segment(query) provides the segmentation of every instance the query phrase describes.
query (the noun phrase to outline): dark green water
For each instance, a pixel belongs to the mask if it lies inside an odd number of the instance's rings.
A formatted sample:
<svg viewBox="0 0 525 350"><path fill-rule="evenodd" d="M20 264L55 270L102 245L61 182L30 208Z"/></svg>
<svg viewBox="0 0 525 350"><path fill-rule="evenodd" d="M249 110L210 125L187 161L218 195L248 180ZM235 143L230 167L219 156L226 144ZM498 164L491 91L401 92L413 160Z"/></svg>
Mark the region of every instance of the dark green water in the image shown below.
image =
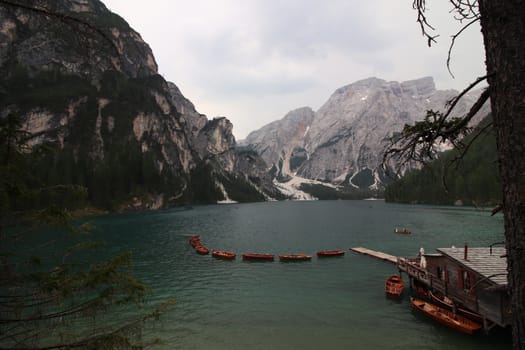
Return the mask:
<svg viewBox="0 0 525 350"><path fill-rule="evenodd" d="M101 217L95 221L108 243L116 249L132 249L138 276L152 288L154 301L175 296L177 303L149 332L164 339L163 349L446 349L511 349L510 335L505 332L467 336L445 328L411 310L407 288L401 301L388 300L384 294L384 280L397 271L394 265L350 252L349 247L361 246L401 256L415 256L422 246L428 253L439 247L462 246L466 241L471 246L484 246L503 240L503 221L501 217L490 217L488 212L462 208L400 205L385 203L381 201L312 201L308 202L275 202L194 207L190 210L172 210ZM237 253L254 252L281 254L286 253L306 253L314 255L312 261L296 263L263 262L224 261L196 254L188 243L188 237L199 233L202 241L209 248L233 251ZM346 255L340 258L316 259L315 251L345 248ZM392 232L397 227L407 227L413 231L413 235L397 235Z"/></svg>

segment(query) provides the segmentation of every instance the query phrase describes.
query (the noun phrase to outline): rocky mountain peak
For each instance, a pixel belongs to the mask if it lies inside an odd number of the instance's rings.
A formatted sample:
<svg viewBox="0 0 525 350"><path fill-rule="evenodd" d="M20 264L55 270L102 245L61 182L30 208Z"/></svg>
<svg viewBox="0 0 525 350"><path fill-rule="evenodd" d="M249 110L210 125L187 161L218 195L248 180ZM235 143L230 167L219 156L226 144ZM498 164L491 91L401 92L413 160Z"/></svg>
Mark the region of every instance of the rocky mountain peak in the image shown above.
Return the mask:
<svg viewBox="0 0 525 350"><path fill-rule="evenodd" d="M282 164L279 167L279 175L291 174L295 169L294 163L286 162L282 161L286 159L295 159L296 155L304 152L304 139L308 133L315 114L313 110L309 107L303 107L288 112L283 119L271 123L256 131L249 134L246 139L240 142L241 145L247 146L253 149L269 164Z"/></svg>
<svg viewBox="0 0 525 350"><path fill-rule="evenodd" d="M400 85L403 93L408 93L414 96L425 96L430 95L436 92L436 89L433 77L424 77L419 79L402 82Z"/></svg>
<svg viewBox="0 0 525 350"><path fill-rule="evenodd" d="M143 77L157 74L157 64L149 45L144 42L139 33L133 30L124 19L108 10L104 4L97 0L77 0L71 1L58 0L54 1L38 1L25 8L7 5L0 12L2 45L0 45L0 66L6 67L2 63L9 60L25 67L31 71L48 70L59 70L63 73L80 75L97 81L104 72L111 69L121 72L130 77ZM17 48L16 53L9 49L15 41ZM6 70L1 73L9 74L10 70ZM28 10L31 6L38 11Z"/></svg>
<svg viewBox="0 0 525 350"><path fill-rule="evenodd" d="M454 90L440 91L436 90L433 78L427 77L403 82L387 81L373 77L349 84L336 90L319 110L309 114L308 125L299 123L288 123L292 118L292 111L281 120L272 123L250 134L246 141L253 149L257 150L266 161L279 169L276 174L284 178L288 176L299 176L304 178L363 188L380 188L385 179L379 166L388 140L394 132L401 131L404 125L423 119L428 109L444 110L447 102L458 93ZM458 116L466 112L475 100L476 93L462 99L453 113ZM487 114L486 109L479 114Z"/></svg>

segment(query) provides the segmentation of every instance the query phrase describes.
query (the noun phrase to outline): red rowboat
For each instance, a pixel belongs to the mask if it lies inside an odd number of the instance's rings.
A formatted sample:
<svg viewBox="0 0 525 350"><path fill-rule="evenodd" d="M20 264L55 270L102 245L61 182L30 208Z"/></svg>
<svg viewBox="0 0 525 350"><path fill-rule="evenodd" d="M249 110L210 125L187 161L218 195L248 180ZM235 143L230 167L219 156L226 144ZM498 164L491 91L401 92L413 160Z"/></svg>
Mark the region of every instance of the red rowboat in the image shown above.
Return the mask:
<svg viewBox="0 0 525 350"><path fill-rule="evenodd" d="M279 255L279 260L282 261L306 261L311 260L312 256L311 255L301 254L288 254L286 255Z"/></svg>
<svg viewBox="0 0 525 350"><path fill-rule="evenodd" d="M326 257L341 256L345 254L344 250L332 250L328 251L318 251L317 254L318 257Z"/></svg>
<svg viewBox="0 0 525 350"><path fill-rule="evenodd" d="M411 297L411 302L414 308L422 312L431 318L440 323L448 327L459 331L468 334L472 334L481 328L481 324L475 322L467 318L454 313L438 306L422 300Z"/></svg>
<svg viewBox="0 0 525 350"><path fill-rule="evenodd" d="M209 249L206 247L200 244L195 247L196 252L202 255L205 255L209 253Z"/></svg>
<svg viewBox="0 0 525 350"><path fill-rule="evenodd" d="M274 256L273 254L253 253L247 253L242 255L243 260L255 260L272 261L274 260Z"/></svg>
<svg viewBox="0 0 525 350"><path fill-rule="evenodd" d="M212 250L212 256L218 258L231 260L235 259L236 255L236 254L232 252L216 250Z"/></svg>
<svg viewBox="0 0 525 350"><path fill-rule="evenodd" d="M403 281L400 276L394 275L388 278L385 284L385 287L386 295L390 297L400 297L403 291L404 286Z"/></svg>
<svg viewBox="0 0 525 350"><path fill-rule="evenodd" d="M199 245L200 245L200 236L198 235L194 235L196 236L192 236L189 241L191 246L194 248Z"/></svg>

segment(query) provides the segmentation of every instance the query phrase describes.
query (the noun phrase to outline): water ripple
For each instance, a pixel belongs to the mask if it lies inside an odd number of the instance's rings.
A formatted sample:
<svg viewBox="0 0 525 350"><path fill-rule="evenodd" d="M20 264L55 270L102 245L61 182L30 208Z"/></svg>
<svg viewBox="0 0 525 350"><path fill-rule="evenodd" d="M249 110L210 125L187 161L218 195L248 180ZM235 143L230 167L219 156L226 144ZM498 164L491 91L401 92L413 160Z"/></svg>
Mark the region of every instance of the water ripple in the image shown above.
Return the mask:
<svg viewBox="0 0 525 350"><path fill-rule="evenodd" d="M468 337L457 334L413 313L406 294L401 302L393 302L383 296L384 279L396 271L392 265L349 252L348 247L363 246L399 255L416 255L422 245L429 252L438 247L459 246L466 240L473 247L502 239L502 219L489 219L472 210L437 207L424 207L393 205L380 202L350 201L322 202L287 202L195 207L192 211L169 210L158 213L129 214L101 219L101 226L108 228L111 233L104 237L114 244L134 253L136 274L153 289L152 302L174 297L177 301L175 308L163 315L160 323L147 331L165 339L167 343L160 349L295 349L342 348L393 349L439 349L484 350L494 348L495 341L486 336ZM266 262L258 263L241 261L240 253L255 252L278 254L303 252L314 255L312 261L297 263ZM226 261L196 254L188 243L189 237L197 233L208 248L234 251L239 255L235 261ZM345 257L332 259L316 259L315 251L345 248ZM415 231L409 238L391 234L394 228L406 226ZM497 339L498 349L511 348L509 340L505 337Z"/></svg>

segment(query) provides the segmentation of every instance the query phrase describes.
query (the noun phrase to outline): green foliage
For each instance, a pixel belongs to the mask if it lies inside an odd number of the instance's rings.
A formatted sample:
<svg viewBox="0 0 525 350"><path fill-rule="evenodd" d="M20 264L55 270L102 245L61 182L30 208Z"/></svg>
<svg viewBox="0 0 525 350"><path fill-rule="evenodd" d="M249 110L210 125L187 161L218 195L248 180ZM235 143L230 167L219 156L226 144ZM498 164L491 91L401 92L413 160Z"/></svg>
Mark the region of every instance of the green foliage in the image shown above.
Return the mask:
<svg viewBox="0 0 525 350"><path fill-rule="evenodd" d="M75 75L66 75L57 70L41 70L35 73L30 74L25 67L18 65L13 68L13 72L9 78L0 80L0 93L0 105L6 106L15 105L18 107L20 112L26 112L36 107L47 109L52 112L63 112L70 102L84 96L94 96L96 89L87 80Z"/></svg>
<svg viewBox="0 0 525 350"><path fill-rule="evenodd" d="M212 175L213 171L212 167L209 164L202 162L193 169L190 176L191 181L190 184L190 191L193 195L189 202L198 203L212 203L221 200L225 200L224 196L213 179Z"/></svg>
<svg viewBox="0 0 525 350"><path fill-rule="evenodd" d="M468 151L458 163L452 164L453 160L460 156L460 152L456 150L449 151L442 154L438 159L427 164L420 170L413 171L387 187L385 191L385 197L387 201L392 201L412 203L453 204L460 199L464 204L485 205L491 205L501 200L501 182L496 161L497 157L494 133L491 127L486 133L474 141ZM491 119L486 119L480 124L481 128L490 123ZM464 141L465 145L469 143L471 139L467 137Z"/></svg>
<svg viewBox="0 0 525 350"><path fill-rule="evenodd" d="M87 159L77 161L73 160L73 165L78 163L83 176L82 181L89 191L89 201L96 206L107 209L115 209L120 203L128 201L131 197L138 196L148 193L153 194L164 193L166 197L175 193L181 186L178 176L168 169L164 169L161 173L158 167L156 155L151 151L142 152L139 144L135 139L131 139L126 146L118 144L112 145L106 153L105 159L96 161Z"/></svg>
<svg viewBox="0 0 525 350"><path fill-rule="evenodd" d="M133 133L133 121L138 114L161 116L165 113L160 108L152 92L164 93L166 81L159 75L136 78L130 78L120 72L110 70L105 72L97 84L79 76L63 74L57 70L31 71L17 64L0 84L0 102L20 115L36 109L49 111L58 117L49 121L54 130L46 132L46 139L51 140L64 138L60 146L53 144L44 144L45 151L35 156L35 150L28 152L19 152L16 166L22 165L31 170L15 184L10 184L16 169L10 169L3 179L4 183L0 196L3 200L0 207L20 210L43 208L51 202L71 210L87 205L110 210L118 209L136 197L150 200L160 194L164 195L165 203L180 204L189 202L210 203L223 198L222 191L215 186L211 170L201 166L194 171L195 178L188 187L187 175L164 163L163 151L154 136L144 132L139 143ZM261 195L239 180L228 180L227 186L231 186L228 181L238 182L242 188L236 196L242 201L261 200ZM75 117L68 119L66 131L59 122L61 117L68 114L71 102L75 102ZM3 147L2 158L14 157L8 147ZM24 191L14 202L7 192ZM74 194L66 194L62 186L70 186ZM42 193L41 188L55 189L55 193ZM147 152L142 150L143 141L149 145ZM108 103L101 106L100 99L105 99ZM35 135L23 135L28 138ZM8 128L2 127L7 133Z"/></svg>
<svg viewBox="0 0 525 350"><path fill-rule="evenodd" d="M143 349L144 344L138 335L146 320L158 318L160 312L174 302L169 301L157 307L153 307L145 314L136 314L125 320L112 317L124 309L129 315L129 306L144 303L147 292L146 286L133 277L130 253L115 254L100 251L102 243L86 240L85 236L91 228L86 224L72 225L70 216L62 207L79 203L88 195L84 187L60 184L63 179L58 172L34 174L41 167L31 168L36 164L44 166L54 162L67 162L72 157L62 157L50 147L42 151L35 150L31 153L21 153L25 143L20 140L16 142L5 142L0 145L0 152L3 156L9 150L18 157L10 157L8 162L0 163L0 198L2 202L0 220L0 347L10 349L30 348L63 349L79 348L88 349ZM0 124L0 134L17 136L17 117L13 116L5 123ZM19 220L12 220L15 213Z"/></svg>
<svg viewBox="0 0 525 350"><path fill-rule="evenodd" d="M147 287L133 276L130 252L114 255L106 251L100 242L86 240L86 232L90 231L86 224L72 226L69 215L53 207L37 212L25 224L12 226L0 235L0 296L2 312L0 316L0 347L9 349L28 348L40 348L129 349L142 349L144 345L139 335L145 321L157 318L162 309L174 301L138 313L130 313L132 305L143 304L148 293ZM122 311L132 316L115 318Z"/></svg>
<svg viewBox="0 0 525 350"><path fill-rule="evenodd" d="M0 153L2 165L7 166L17 161L21 157L22 153L26 148L26 144L29 134L22 129L22 123L19 117L12 113L10 113L4 118L0 119Z"/></svg>
<svg viewBox="0 0 525 350"><path fill-rule="evenodd" d="M265 199L264 195L257 191L244 177L240 176L231 176L229 177L220 177L220 180L229 196L233 200L239 202L253 202L264 201Z"/></svg>
<svg viewBox="0 0 525 350"><path fill-rule="evenodd" d="M26 143L29 138L28 133L22 130L20 118L12 113L0 121L0 158L4 161L0 162L0 195L2 202L0 209L0 215L15 211L42 208L52 203L63 208L75 209L79 206L84 206L87 195L85 188L78 186L70 186L71 182L61 182L56 173L50 170L44 173L38 171L42 169L55 169L49 166L50 158L49 152L50 148L45 144L34 148L30 154Z"/></svg>
<svg viewBox="0 0 525 350"><path fill-rule="evenodd" d="M144 153L132 132L134 118L139 112L163 115L150 91L163 89L164 80L158 75L142 78L129 78L117 71L106 71L101 79L99 91L87 80L77 76L63 74L58 71L46 71L30 72L22 66L16 66L0 91L6 91L0 97L0 101L5 105L9 105L21 115L35 108L46 109L55 114L65 114L70 102L79 101L75 106L75 117L69 120L63 148L52 144L44 144L45 151L36 155L35 151L14 153L12 144L18 139L27 140L31 135L21 132L22 124L1 126L2 160L17 157L17 164L12 163L9 173L3 177L4 184L0 196L7 199L0 207L10 207L20 209L35 209L43 207L52 202L70 209L91 204L104 209L114 209L122 203L129 201L131 197L163 193L169 198L177 194L183 186L182 175L167 167L160 171L161 149L153 148ZM31 170L14 186L11 182L12 175L17 172L13 167L22 164ZM10 196L4 191L8 188L12 192L24 186L24 195L17 197L16 203L9 200ZM56 185L73 185L76 195L65 195L63 189ZM107 98L110 102L99 112L99 98ZM79 197L77 190L81 187L87 188L87 198ZM41 193L41 188L56 188L59 193ZM154 146L157 141L145 133L142 137ZM50 122L57 125L56 133L62 132L57 120ZM51 139L55 136L51 131L46 136ZM7 122L9 117L1 120ZM73 203L76 197L78 203Z"/></svg>
<svg viewBox="0 0 525 350"><path fill-rule="evenodd" d="M157 75L140 78L130 78L119 72L113 71L107 71L102 75L100 96L110 99L111 103L103 109L104 115L112 115L118 120L124 119L129 121L131 117L136 116L137 111L150 112L158 112L160 111L155 99L150 92L150 89L159 91L162 87L161 77Z"/></svg>

